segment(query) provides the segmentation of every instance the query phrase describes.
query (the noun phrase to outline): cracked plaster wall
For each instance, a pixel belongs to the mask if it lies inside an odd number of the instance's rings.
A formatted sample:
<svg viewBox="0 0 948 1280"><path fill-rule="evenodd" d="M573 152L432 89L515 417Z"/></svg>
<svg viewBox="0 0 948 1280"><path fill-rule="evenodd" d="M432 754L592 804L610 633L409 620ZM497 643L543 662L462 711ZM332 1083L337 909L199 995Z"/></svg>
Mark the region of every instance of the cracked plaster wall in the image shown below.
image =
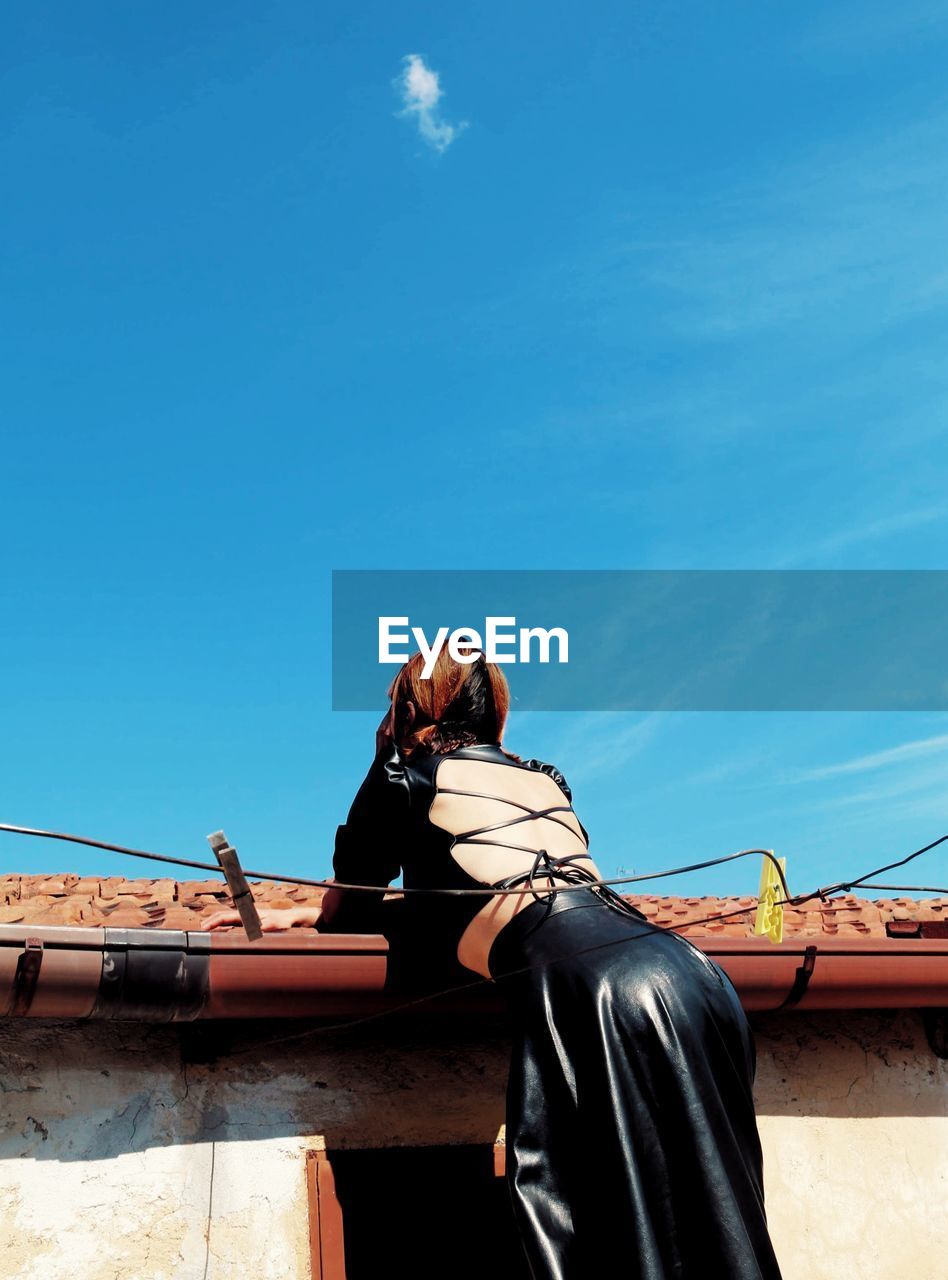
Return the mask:
<svg viewBox="0 0 948 1280"><path fill-rule="evenodd" d="M300 1024L160 1027L110 1023L55 1024L16 1019L0 1024L0 1277L4 1280L223 1280L250 1274L262 1280L309 1280L305 1166L306 1148L325 1142L328 1148L492 1141L502 1120L508 1049L501 1020L439 1017L302 1036ZM843 1271L866 1280L940 1280L948 1250L948 1064L931 1053L915 1012L754 1014L759 1058L755 1090L764 1154L768 1216L785 1280L833 1280Z"/></svg>

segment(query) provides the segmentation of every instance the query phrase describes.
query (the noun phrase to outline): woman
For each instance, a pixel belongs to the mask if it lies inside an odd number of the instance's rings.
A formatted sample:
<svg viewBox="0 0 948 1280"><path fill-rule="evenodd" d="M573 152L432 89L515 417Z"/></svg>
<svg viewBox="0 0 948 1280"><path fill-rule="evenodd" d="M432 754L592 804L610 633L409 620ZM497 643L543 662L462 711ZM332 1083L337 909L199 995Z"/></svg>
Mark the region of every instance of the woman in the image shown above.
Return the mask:
<svg viewBox="0 0 948 1280"><path fill-rule="evenodd" d="M601 878L563 776L551 765L512 756L501 745L510 696L502 671L481 656L462 664L443 651L430 678L423 680L420 654L407 661L390 687L391 707L378 731L376 757L337 836L333 864L335 879L352 884L388 884L403 870L405 887L523 890L495 895L406 894L420 962L447 984L458 972L492 978L506 995L514 1033L507 1097L507 1175L512 1203L529 1265L536 1280L585 1280L604 1275L640 1280L779 1280L780 1274L766 1226L760 1146L752 1094L756 1055L752 1032L730 978L683 936L657 927L610 889L589 884ZM320 908L260 912L265 930L305 924L332 931L376 931L380 894L329 889ZM223 911L208 920L208 928L239 922L236 913Z"/></svg>

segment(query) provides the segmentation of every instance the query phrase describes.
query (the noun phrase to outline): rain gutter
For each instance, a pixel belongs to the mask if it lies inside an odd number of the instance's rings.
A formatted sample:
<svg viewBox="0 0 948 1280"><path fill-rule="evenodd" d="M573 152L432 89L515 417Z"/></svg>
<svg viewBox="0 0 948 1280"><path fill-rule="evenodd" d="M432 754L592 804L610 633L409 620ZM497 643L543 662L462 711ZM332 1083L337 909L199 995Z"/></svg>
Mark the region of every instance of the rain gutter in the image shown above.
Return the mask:
<svg viewBox="0 0 948 1280"><path fill-rule="evenodd" d="M0 925L0 1016L170 1022L203 1019L341 1016L391 1006L405 999L404 993L385 989L388 960L388 941L379 935L325 934L296 929L249 942L240 933L23 925ZM948 938L868 938L796 937L775 945L764 938L726 938L692 935L687 939L726 970L746 1010L896 1008L948 1008ZM454 999L464 1009L501 1007L499 988L488 983ZM427 1007L443 1011L453 1003L442 998Z"/></svg>

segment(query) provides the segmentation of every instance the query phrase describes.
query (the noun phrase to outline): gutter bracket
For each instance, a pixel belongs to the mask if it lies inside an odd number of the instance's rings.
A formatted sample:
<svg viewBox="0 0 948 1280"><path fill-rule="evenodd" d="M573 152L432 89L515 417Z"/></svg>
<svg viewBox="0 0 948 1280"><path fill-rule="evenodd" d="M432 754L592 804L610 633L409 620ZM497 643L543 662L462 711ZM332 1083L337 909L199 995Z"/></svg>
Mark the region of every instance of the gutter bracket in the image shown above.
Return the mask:
<svg viewBox="0 0 948 1280"><path fill-rule="evenodd" d="M815 966L817 946L812 944L805 947L803 962L796 971L793 983L786 997L776 1008L783 1009L796 1005L805 993Z"/></svg>

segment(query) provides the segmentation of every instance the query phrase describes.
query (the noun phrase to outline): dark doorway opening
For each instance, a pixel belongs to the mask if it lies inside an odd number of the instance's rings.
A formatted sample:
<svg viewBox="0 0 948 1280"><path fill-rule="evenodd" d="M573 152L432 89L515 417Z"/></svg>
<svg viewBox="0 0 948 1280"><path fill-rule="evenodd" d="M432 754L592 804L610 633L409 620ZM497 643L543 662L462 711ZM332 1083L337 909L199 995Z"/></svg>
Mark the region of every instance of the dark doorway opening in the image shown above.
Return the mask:
<svg viewBox="0 0 948 1280"><path fill-rule="evenodd" d="M389 1273L405 1273L417 1280L529 1280L530 1274L515 1225L505 1178L496 1174L492 1147L485 1146L458 1146L329 1152L343 1224L346 1280L378 1280Z"/></svg>

